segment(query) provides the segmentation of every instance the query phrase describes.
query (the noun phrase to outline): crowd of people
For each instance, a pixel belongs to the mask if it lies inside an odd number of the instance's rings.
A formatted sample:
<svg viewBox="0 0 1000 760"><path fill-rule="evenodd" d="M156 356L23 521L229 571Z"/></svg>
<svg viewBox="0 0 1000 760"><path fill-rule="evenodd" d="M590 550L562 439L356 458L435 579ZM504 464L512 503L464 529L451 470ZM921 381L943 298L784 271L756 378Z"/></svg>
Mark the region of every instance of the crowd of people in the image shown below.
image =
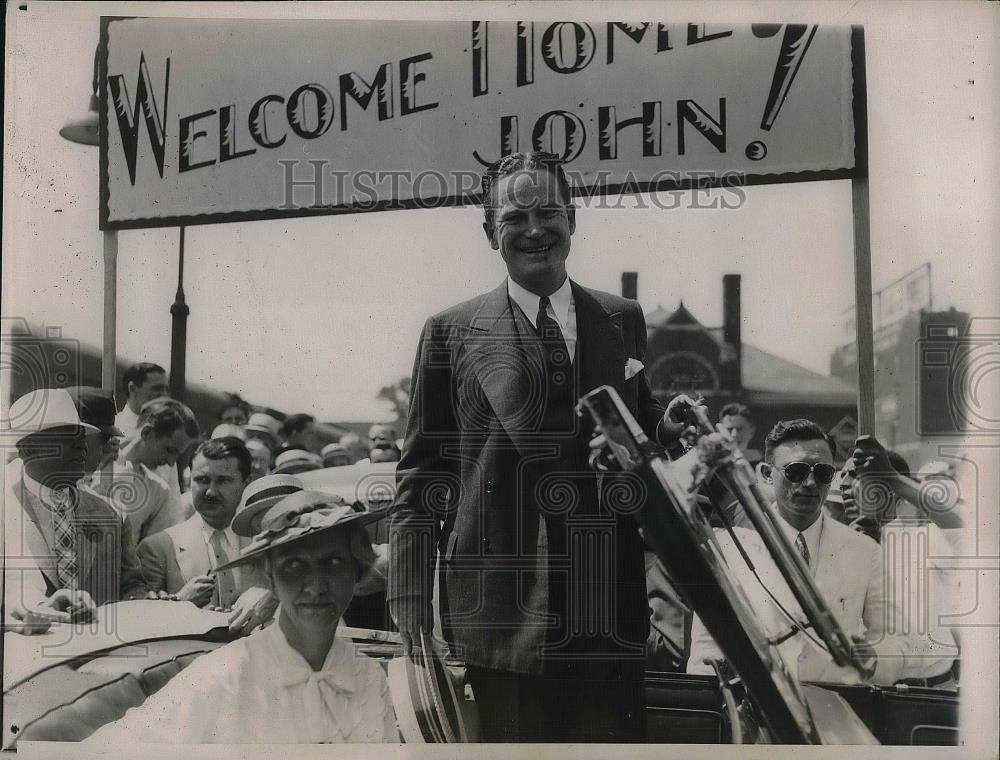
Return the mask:
<svg viewBox="0 0 1000 760"><path fill-rule="evenodd" d="M499 288L428 319L418 349L404 444L389 425L372 425L367 443L354 433L320 447L314 417L296 413L281 420L235 399L219 411L218 424L206 437L189 407L167 396L167 375L160 365L140 362L125 373L123 410L110 392L96 388L40 388L13 402L10 414L19 457L6 466L5 556L19 558L5 585L5 628L27 634L92 614L97 606L120 600L158 598L227 612L237 641L202 658L141 707L94 735L105 741L137 735L171 741L397 741L383 674L334 636L353 596L383 592L406 651L438 622L450 646L463 657L486 741L640 741L645 737L643 675L646 670L708 672L721 653L658 557L645 547L634 516L608 508L601 478L591 474L591 435L573 411L578 398L599 385L613 386L647 435L671 458L683 454L685 425L651 394L642 363L647 331L638 303L576 285L564 269L577 221L561 165L549 154L513 154L490 168L483 180L486 238L507 265L509 276ZM917 531L930 534L942 557L956 550L956 504L928 507L927 486L953 477L934 464L915 478L903 458L867 437L839 467L836 446L819 426L805 418L778 422L755 450L756 430L747 407L733 403L720 410L719 426L750 462L779 524L838 621L852 637L857 669L837 668L808 635L787 637L780 648L800 679L941 685L957 679L958 635L946 625L944 607L929 611L930 627L907 617L898 592L909 570L886 566L883 547ZM762 627L775 638L803 618L740 504L709 481L703 499L720 548ZM298 475L321 468L397 461L397 487L387 543L373 546L363 525L374 517L359 504L307 489ZM944 605L960 598L953 575L932 567L933 603ZM610 544L570 541L577 517L610 531Z"/></svg>

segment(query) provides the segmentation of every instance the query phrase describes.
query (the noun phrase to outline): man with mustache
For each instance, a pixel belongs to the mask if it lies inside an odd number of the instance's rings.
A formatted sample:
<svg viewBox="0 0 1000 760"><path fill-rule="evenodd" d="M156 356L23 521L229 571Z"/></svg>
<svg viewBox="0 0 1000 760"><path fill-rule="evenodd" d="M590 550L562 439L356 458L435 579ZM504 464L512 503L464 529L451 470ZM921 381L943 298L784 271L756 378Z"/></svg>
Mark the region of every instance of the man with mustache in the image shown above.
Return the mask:
<svg viewBox="0 0 1000 760"><path fill-rule="evenodd" d="M207 441L198 448L192 463L192 494L195 514L185 521L144 539L139 545L138 554L149 587L154 591L162 591L202 607L210 605L225 608L233 607L242 592L250 587L250 579L239 569L216 573L215 568L237 558L249 539L237 536L230 527L245 488L250 481L252 458L244 443L237 438L227 437Z"/></svg>

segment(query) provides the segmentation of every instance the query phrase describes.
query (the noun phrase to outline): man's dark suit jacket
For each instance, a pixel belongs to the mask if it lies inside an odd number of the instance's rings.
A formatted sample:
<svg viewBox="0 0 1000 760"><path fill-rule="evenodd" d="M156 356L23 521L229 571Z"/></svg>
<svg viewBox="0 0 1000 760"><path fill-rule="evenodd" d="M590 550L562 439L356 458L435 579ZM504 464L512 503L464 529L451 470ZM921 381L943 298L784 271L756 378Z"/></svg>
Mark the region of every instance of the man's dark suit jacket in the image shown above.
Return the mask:
<svg viewBox="0 0 1000 760"><path fill-rule="evenodd" d="M441 612L446 638L468 664L508 672L541 673L543 668L539 652L553 623L547 595L554 568L567 567L568 582L587 594L577 621L586 625L609 617L616 655L643 656L648 624L642 543L629 510L608 509L614 475L605 475L593 493L603 493L596 512L573 516L572 482L593 486L599 476L587 468L586 451L559 474L543 466L560 444L539 428L545 403L545 370L534 328L510 300L505 281L500 287L428 319L421 338L414 369L404 451L397 471L398 491L390 529L389 600L413 596L430 608L435 551L440 554ZM627 360L644 358L646 327L639 303L571 283L577 321L576 398L603 384L614 387L650 437L655 440L664 409L653 397L642 370L626 381ZM546 566L546 541L539 541L541 503L550 509L562 503L568 516L591 522L591 537L601 545L598 562L584 566L562 563L553 555ZM625 484L619 495L636 492Z"/></svg>

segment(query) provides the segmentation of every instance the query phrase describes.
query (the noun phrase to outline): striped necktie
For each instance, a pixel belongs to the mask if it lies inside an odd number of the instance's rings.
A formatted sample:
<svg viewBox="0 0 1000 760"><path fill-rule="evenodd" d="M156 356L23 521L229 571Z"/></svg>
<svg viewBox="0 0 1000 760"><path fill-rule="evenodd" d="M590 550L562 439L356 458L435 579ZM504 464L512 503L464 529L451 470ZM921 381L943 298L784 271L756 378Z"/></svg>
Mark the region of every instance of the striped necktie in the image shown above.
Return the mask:
<svg viewBox="0 0 1000 760"><path fill-rule="evenodd" d="M803 533L799 532L795 540L795 545L807 568L810 568L810 553L806 542Z"/></svg>
<svg viewBox="0 0 1000 760"><path fill-rule="evenodd" d="M79 572L75 541L75 504L77 493L72 489L67 488L53 491L53 519L58 582L61 588L76 589L79 583Z"/></svg>

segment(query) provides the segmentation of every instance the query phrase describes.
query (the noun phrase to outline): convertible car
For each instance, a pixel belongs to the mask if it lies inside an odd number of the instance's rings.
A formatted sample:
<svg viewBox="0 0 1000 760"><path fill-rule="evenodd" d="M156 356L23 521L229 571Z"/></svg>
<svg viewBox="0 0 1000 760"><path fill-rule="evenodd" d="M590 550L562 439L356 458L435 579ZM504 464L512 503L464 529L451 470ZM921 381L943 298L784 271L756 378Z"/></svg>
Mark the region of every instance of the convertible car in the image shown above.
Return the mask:
<svg viewBox="0 0 1000 760"><path fill-rule="evenodd" d="M604 436L606 460L643 482L649 499L638 516L646 538L692 608L715 639L724 657L713 662L714 676L648 671L646 677L649 743L741 744L746 743L944 745L958 744L958 690L797 682L755 617L722 558L696 491L708 476L717 478L740 500L806 617L797 636L810 629L838 664L851 666L850 643L755 489L752 470L730 449L722 450L696 405L689 412L701 435L685 461L671 462L647 440L612 388L599 388L583 399L580 406ZM6 632L3 659L3 748L9 749L26 740L79 741L142 702L196 658L230 640L225 614L198 609L186 602L146 601L103 606L96 621L85 626L54 626L48 633L29 637ZM387 669L402 742L476 741L475 695L464 686L462 665L428 643L417 658L406 658L385 614L384 599L377 596L348 611L343 632ZM394 495L393 465L332 468L307 474L308 486L339 494L360 509L385 509ZM376 532L372 539L384 543L385 534Z"/></svg>

